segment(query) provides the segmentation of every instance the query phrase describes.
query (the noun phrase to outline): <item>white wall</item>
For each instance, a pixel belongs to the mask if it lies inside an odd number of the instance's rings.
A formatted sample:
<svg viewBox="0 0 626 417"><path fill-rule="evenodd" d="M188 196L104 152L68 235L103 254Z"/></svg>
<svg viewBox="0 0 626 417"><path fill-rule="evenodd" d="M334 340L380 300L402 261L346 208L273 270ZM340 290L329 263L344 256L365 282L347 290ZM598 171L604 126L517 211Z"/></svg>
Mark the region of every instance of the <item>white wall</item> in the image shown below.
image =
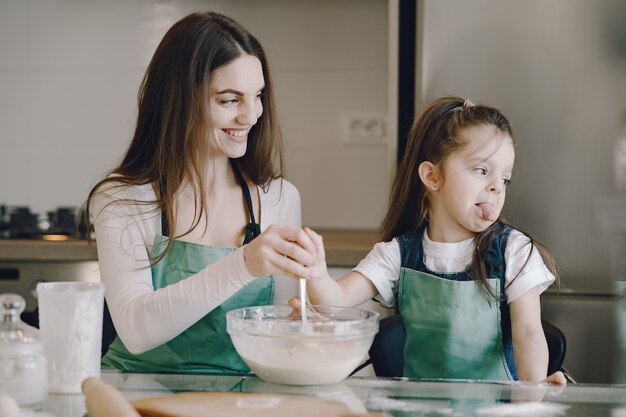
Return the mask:
<svg viewBox="0 0 626 417"><path fill-rule="evenodd" d="M512 122L517 141L516 167L508 194L505 212L513 223L532 234L552 250L563 271L566 287L606 291L612 290L613 280L626 279L625 245L615 249L625 230L616 220L598 221L603 217L618 218L617 210L623 210L626 195L617 191L613 171L613 143L617 139L621 116L626 110L626 38L621 37L622 49L617 50L618 34L626 25L626 5L620 1L552 0L476 0L469 2L461 0L435 1L422 1L420 33L423 52L419 76L421 93L416 104L420 109L425 102L444 94L455 94L499 107Z"/></svg>
<svg viewBox="0 0 626 417"><path fill-rule="evenodd" d="M346 145L345 126L350 115L385 117L387 106L387 0L320 0L140 1L0 0L0 203L12 206L25 205L40 213L62 206L79 206L93 184L120 160L132 134L136 112L136 95L141 78L151 56L164 33L176 20L195 10L217 10L234 17L260 39L268 54L276 88L279 116L287 143L287 176L300 190L303 202L303 221L310 226L333 228L376 229L386 207L389 178L386 137L377 145Z"/></svg>

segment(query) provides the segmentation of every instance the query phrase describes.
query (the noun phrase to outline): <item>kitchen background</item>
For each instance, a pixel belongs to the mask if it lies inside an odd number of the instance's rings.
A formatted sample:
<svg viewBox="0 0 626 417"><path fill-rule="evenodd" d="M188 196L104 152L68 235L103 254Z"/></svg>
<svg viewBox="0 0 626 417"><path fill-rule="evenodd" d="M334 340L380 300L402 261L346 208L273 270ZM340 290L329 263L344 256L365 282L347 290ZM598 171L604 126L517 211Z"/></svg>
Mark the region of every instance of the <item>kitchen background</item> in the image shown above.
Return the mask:
<svg viewBox="0 0 626 417"><path fill-rule="evenodd" d="M93 184L119 161L131 137L136 114L136 97L139 84L153 52L167 29L182 16L197 10L216 10L235 17L260 39L269 57L272 73L276 81L278 113L287 144L288 177L301 189L306 224L320 227L374 229L385 208L389 172L386 143L387 85L387 2L379 0L304 1L278 0L194 1L72 1L0 0L0 137L3 145L0 157L0 201L13 205L28 205L36 212L43 212L58 205L80 204Z"/></svg>
<svg viewBox="0 0 626 417"><path fill-rule="evenodd" d="M298 186L302 197L304 223L316 228L375 231L384 213L397 151L398 92L406 91L406 83L398 87L398 20L408 2L397 0L294 0L155 1L0 0L0 205L27 206L40 215L59 206L80 206L91 186L119 161L132 133L138 85L149 60L164 32L179 18L195 10L217 10L236 18L260 39L268 54L276 88L278 111L287 146L287 177ZM559 326L569 338L566 366L580 382L626 382L626 308L623 295L626 278L626 174L618 175L618 137L626 135L626 1L622 0L505 0L418 0L416 13L415 110L441 94L456 94L499 107L511 118L518 143L516 168L505 208L507 218L535 236L553 251L562 269L565 284L560 295L544 296L544 317ZM335 268L332 273L341 274L346 268Z"/></svg>

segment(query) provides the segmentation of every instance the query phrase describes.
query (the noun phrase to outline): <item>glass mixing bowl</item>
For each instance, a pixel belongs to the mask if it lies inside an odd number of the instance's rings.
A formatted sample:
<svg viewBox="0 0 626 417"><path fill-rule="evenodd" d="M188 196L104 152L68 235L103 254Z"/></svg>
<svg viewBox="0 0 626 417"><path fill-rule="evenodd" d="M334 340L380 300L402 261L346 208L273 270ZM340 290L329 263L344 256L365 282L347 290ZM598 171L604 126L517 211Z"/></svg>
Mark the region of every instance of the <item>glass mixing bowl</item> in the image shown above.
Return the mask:
<svg viewBox="0 0 626 417"><path fill-rule="evenodd" d="M307 306L308 325L303 325L299 312L295 312L291 307L280 305L270 305L237 309L227 313L227 329L235 348L244 361L258 377L269 382L291 385L317 385L337 383L344 379L365 359L374 337L378 330L379 313L360 309L328 306Z"/></svg>

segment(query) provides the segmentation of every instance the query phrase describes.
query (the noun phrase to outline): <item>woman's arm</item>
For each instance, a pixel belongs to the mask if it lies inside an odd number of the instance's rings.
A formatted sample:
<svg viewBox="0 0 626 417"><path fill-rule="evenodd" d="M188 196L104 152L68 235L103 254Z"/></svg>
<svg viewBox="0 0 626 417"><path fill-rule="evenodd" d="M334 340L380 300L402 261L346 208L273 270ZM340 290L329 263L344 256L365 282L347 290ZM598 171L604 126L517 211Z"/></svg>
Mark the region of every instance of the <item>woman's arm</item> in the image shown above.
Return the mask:
<svg viewBox="0 0 626 417"><path fill-rule="evenodd" d="M95 226L101 278L105 286L106 299L118 334L131 353L138 354L158 346L174 338L222 303L237 291L255 278L246 265L243 247L237 250L186 279L158 290L154 289L148 253L156 233L160 232L160 215L149 206L120 203L107 204L113 198L102 193L94 199ZM271 249L284 250L297 259L301 256L307 256L297 243L298 235L303 233L301 229L293 227L285 232L280 226L266 231L252 249L245 247L248 255L259 258L261 253L271 253ZM286 263L276 266L271 261L261 260L261 266L257 265L259 276L277 272L287 275L300 273L293 268L301 267L294 262ZM284 259L283 255L272 253L269 259ZM291 241L285 243L280 239L285 236L290 237Z"/></svg>
<svg viewBox="0 0 626 417"><path fill-rule="evenodd" d="M146 206L133 206L123 203L106 204L112 200L103 194L94 199L94 221L101 279L105 287L106 298L116 330L126 347L134 354L142 353L172 339L224 301L231 294L255 278L246 269L241 249L213 264L188 279L155 291L150 267L149 252L155 235L160 229L160 216ZM211 279L211 277L223 277L226 279Z"/></svg>

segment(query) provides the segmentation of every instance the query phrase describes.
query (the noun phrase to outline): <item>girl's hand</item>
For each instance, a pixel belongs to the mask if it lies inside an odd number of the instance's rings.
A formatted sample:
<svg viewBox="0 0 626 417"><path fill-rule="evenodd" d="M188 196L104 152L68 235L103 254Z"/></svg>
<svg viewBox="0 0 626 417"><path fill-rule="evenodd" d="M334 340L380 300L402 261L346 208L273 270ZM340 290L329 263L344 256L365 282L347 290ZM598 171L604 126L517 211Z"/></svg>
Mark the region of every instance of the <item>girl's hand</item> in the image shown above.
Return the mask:
<svg viewBox="0 0 626 417"><path fill-rule="evenodd" d="M561 371L558 371L550 375L545 379L542 382L550 383L558 385L566 385L567 381L564 375Z"/></svg>
<svg viewBox="0 0 626 417"><path fill-rule="evenodd" d="M316 260L316 251L315 246L309 235L299 227L286 225L271 225L251 242L244 246L244 260L249 273L255 276L264 276L272 274L283 275L298 278L306 275L308 265L313 265Z"/></svg>
<svg viewBox="0 0 626 417"><path fill-rule="evenodd" d="M295 319L302 319L301 310L301 300L300 296L292 297L288 302L288 306L293 309L289 317ZM307 304L306 310L307 312L307 318L316 321L325 321L329 320L328 318L319 313L311 306Z"/></svg>
<svg viewBox="0 0 626 417"><path fill-rule="evenodd" d="M288 306L290 307L294 310L292 314L297 314L298 316L300 315L301 303L299 295L294 297L288 300Z"/></svg>

